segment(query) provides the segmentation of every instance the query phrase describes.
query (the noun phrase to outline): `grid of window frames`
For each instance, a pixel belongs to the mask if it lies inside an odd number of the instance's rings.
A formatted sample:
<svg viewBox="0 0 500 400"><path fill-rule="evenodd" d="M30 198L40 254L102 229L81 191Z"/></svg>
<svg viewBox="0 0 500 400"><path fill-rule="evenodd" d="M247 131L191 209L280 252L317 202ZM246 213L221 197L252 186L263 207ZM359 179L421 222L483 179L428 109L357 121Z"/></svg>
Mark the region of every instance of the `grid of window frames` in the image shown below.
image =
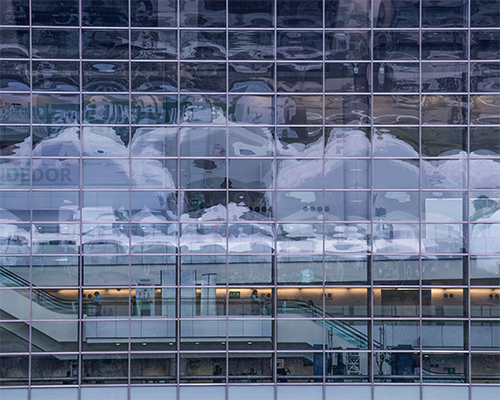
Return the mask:
<svg viewBox="0 0 500 400"><path fill-rule="evenodd" d="M450 396L457 400L500 398L500 0L0 0L0 396L2 400L107 398L136 400L143 398L233 400L326 400L339 398L429 400Z"/></svg>

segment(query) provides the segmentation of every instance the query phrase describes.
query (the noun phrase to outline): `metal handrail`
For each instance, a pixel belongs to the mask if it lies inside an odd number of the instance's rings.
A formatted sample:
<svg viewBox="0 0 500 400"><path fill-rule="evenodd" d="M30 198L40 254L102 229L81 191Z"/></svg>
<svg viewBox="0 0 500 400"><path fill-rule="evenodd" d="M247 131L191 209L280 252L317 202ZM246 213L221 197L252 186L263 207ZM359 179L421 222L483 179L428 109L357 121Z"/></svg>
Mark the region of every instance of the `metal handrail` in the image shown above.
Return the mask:
<svg viewBox="0 0 500 400"><path fill-rule="evenodd" d="M12 287L17 286L27 288L31 286L33 295L31 300L43 307L63 314L74 314L74 301L63 299L56 296L43 289L33 288L34 285L30 285L30 282L5 268L5 267L0 266L0 275L17 284ZM20 290L18 293L20 293L29 299L29 291ZM50 308L46 306L50 304Z"/></svg>

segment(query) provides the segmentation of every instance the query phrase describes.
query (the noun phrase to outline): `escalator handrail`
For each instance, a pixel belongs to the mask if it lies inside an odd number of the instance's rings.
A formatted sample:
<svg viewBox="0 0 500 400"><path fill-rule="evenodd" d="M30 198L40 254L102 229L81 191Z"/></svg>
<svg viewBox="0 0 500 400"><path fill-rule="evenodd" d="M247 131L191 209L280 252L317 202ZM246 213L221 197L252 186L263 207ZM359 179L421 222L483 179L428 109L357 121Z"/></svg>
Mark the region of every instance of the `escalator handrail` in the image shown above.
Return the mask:
<svg viewBox="0 0 500 400"><path fill-rule="evenodd" d="M30 285L29 281L8 270L8 269L0 265L0 274L15 282L20 284L20 286L29 288L31 286L33 291L37 296L33 296L33 299L38 299L42 296L46 301L55 306L55 310L59 310L63 313L74 314L73 309L74 309L73 305L74 301L63 299L56 296L50 293L43 289L39 289L34 287L36 285ZM40 301L34 300L40 305Z"/></svg>

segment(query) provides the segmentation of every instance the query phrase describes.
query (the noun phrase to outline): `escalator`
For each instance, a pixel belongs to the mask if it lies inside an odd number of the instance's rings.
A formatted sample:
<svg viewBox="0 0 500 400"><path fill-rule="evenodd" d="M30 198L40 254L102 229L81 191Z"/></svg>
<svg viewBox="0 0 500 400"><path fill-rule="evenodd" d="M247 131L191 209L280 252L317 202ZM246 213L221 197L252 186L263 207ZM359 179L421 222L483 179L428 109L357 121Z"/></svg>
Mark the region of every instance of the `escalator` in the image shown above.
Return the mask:
<svg viewBox="0 0 500 400"><path fill-rule="evenodd" d="M0 267L0 286L17 288L16 293L20 294L35 303L47 309L60 314L77 314L78 305L73 301L58 297L49 292L48 290L35 288L29 281L15 274L4 267ZM31 299L30 296L30 287L31 285Z"/></svg>

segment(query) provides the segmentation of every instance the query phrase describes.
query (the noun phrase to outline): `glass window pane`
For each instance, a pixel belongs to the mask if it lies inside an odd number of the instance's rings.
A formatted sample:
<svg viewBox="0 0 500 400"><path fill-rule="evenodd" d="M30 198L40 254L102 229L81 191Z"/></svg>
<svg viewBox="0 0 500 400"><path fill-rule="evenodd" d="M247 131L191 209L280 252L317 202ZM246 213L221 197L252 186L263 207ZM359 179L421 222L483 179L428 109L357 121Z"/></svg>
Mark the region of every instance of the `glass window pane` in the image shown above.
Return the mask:
<svg viewBox="0 0 500 400"><path fill-rule="evenodd" d="M321 96L278 96L277 103L277 123L281 125L283 124L292 125L322 124L323 120L323 106L322 108L323 100Z"/></svg>
<svg viewBox="0 0 500 400"><path fill-rule="evenodd" d="M2 339L2 353L20 353L29 351L29 341L25 339L29 339L29 329L24 322L0 322L0 335Z"/></svg>
<svg viewBox="0 0 500 400"><path fill-rule="evenodd" d="M155 0L146 2L139 0L133 0L131 3L131 25L134 27L177 27L177 2L174 0Z"/></svg>
<svg viewBox="0 0 500 400"><path fill-rule="evenodd" d="M294 60L321 60L323 56L323 38L321 32L295 31L278 31L277 36L277 59Z"/></svg>
<svg viewBox="0 0 500 400"><path fill-rule="evenodd" d="M80 131L78 127L66 126L32 126L32 155L41 157L48 156L78 157L81 151L80 136Z"/></svg>
<svg viewBox="0 0 500 400"><path fill-rule="evenodd" d="M277 387L277 394L278 392L277 400L285 400L294 397L298 400L317 400L321 399L322 392L321 390L321 386L303 385L283 385ZM276 368L284 371L279 375L284 375L288 373L286 369L282 367L287 365L284 363L278 364ZM285 382L287 381L286 377L281 377L280 382ZM299 354L298 366L300 365L301 359ZM293 353L289 355L293 358ZM280 360L284 360L284 358L280 358Z"/></svg>
<svg viewBox="0 0 500 400"><path fill-rule="evenodd" d="M78 321L72 320L63 320L61 321L33 321L31 333L32 337L31 343L32 345L32 352L43 352L47 353L58 352L78 352L78 332L79 330ZM77 375L73 363L77 363L77 355L74 355L74 360L71 355L66 359L73 359L72 364L74 369L68 368L62 373L66 374L66 371L72 369L72 378L76 381L72 384L76 384ZM44 339L47 340L47 337L55 341L54 345L49 349L42 344ZM74 302L74 314L78 313L78 303ZM39 375L38 377L42 379L43 375L38 370ZM60 374L59 377L60 380L64 375ZM47 306L42 303L42 306ZM62 301L60 305L64 303Z"/></svg>
<svg viewBox="0 0 500 400"><path fill-rule="evenodd" d="M274 32L270 31L229 31L228 36L228 51L230 60L267 60L274 59ZM239 4L240 0L236 0Z"/></svg>
<svg viewBox="0 0 500 400"><path fill-rule="evenodd" d="M228 187L234 189L274 189L274 164L273 160L264 160L252 159L246 160L237 158L230 160L229 168L229 177L227 183Z"/></svg>
<svg viewBox="0 0 500 400"><path fill-rule="evenodd" d="M274 124L274 97L268 96L255 96L241 95L243 96L230 95L228 99L229 113L228 117L230 122L240 124Z"/></svg>
<svg viewBox="0 0 500 400"><path fill-rule="evenodd" d="M467 32L463 31L424 31L422 34L422 59L429 60L462 60L467 58L468 51L467 48Z"/></svg>
<svg viewBox="0 0 500 400"><path fill-rule="evenodd" d="M419 149L418 128L411 128L386 127L382 128L375 128L374 132L373 149L374 157L417 157L419 153Z"/></svg>
<svg viewBox="0 0 500 400"><path fill-rule="evenodd" d="M131 35L131 55L132 59L163 59L168 60L177 58L177 33L173 30L163 30L159 31L151 30L144 30L132 30ZM165 4L165 1L161 1L161 4Z"/></svg>
<svg viewBox="0 0 500 400"><path fill-rule="evenodd" d="M180 362L187 365L191 365L191 368L181 371L180 379L182 383L195 383L199 382L214 383L221 383L226 382L226 360L224 354L218 353L205 354L201 353L199 355L187 353L180 355ZM209 391L203 393L204 398L221 400L225 397L207 396ZM223 395L224 393L224 387L217 388L222 390ZM193 397L184 397L187 399L196 398L197 396ZM215 323L216 321L209 321ZM191 387L188 389L195 389ZM181 393L181 399L183 398Z"/></svg>
<svg viewBox="0 0 500 400"><path fill-rule="evenodd" d="M273 210L274 198L274 193L267 191L263 192L259 191L231 191L229 194L229 199L228 216L231 221L266 221L274 218ZM257 233L262 229L262 234L266 236L274 236L273 231L270 226L265 225L261 227L259 225L253 226L243 225L239 228L248 233L253 232Z"/></svg>
<svg viewBox="0 0 500 400"><path fill-rule="evenodd" d="M478 92L498 92L500 89L500 63L471 63L471 91Z"/></svg>
<svg viewBox="0 0 500 400"><path fill-rule="evenodd" d="M226 0L180 0L180 25L190 27L226 27Z"/></svg>
<svg viewBox="0 0 500 400"><path fill-rule="evenodd" d="M369 251L371 242L369 232L369 226L364 224L329 224L324 226L326 231L325 240L325 251L328 253L343 253L347 252L358 253L365 253Z"/></svg>
<svg viewBox="0 0 500 400"><path fill-rule="evenodd" d="M425 92L463 92L467 91L467 77L468 65L465 63L422 63L422 90Z"/></svg>
<svg viewBox="0 0 500 400"><path fill-rule="evenodd" d="M412 27L419 28L420 12L420 3L418 0L414 0L399 2L394 5L390 5L382 0L375 0L373 7L374 17L376 14L376 22L374 19L374 27L381 28L408 28Z"/></svg>
<svg viewBox="0 0 500 400"><path fill-rule="evenodd" d="M177 155L177 127L138 127L132 128L131 149L131 157L161 157L165 156L169 157Z"/></svg>
<svg viewBox="0 0 500 400"><path fill-rule="evenodd" d="M448 160L442 159L440 160L421 160L422 173L421 186L424 189L467 189L467 164L466 160Z"/></svg>
<svg viewBox="0 0 500 400"><path fill-rule="evenodd" d="M496 321L490 321L486 320L484 321L471 321L471 348L478 350L490 350L498 347L499 343L500 333L500 322Z"/></svg>
<svg viewBox="0 0 500 400"><path fill-rule="evenodd" d="M330 125L363 125L370 124L371 118L371 100L370 96L347 96L326 96L325 99L325 122Z"/></svg>
<svg viewBox="0 0 500 400"><path fill-rule="evenodd" d="M129 140L128 127L83 127L83 155L93 157L128 157L129 151L127 147Z"/></svg>
<svg viewBox="0 0 500 400"><path fill-rule="evenodd" d="M471 285L499 285L500 281L500 261L498 257L476 256L471 257L470 273Z"/></svg>
<svg viewBox="0 0 500 400"><path fill-rule="evenodd" d="M468 380L466 371L467 365L467 354L459 353L424 353L422 360L422 368L433 373L431 374L423 374L423 382L434 383L446 381L452 383L462 383ZM438 386L425 385L423 388L424 399L429 399L436 400L445 396L451 395L454 399L466 400L468 397L468 391L463 391L464 386L454 386L450 385L441 387L451 390L439 391L435 389L442 389ZM437 391L433 392L427 391L429 387ZM434 394L436 397L430 397Z"/></svg>
<svg viewBox="0 0 500 400"><path fill-rule="evenodd" d="M322 160L313 160L301 159L297 160L289 158L277 160L277 170L276 183L278 188L283 189L321 189L323 185L321 173L322 175L323 164ZM297 171L310 171L306 174L298 174ZM331 185L336 182L330 182Z"/></svg>
<svg viewBox="0 0 500 400"><path fill-rule="evenodd" d="M140 91L177 92L177 64L171 63L134 62L131 66L132 72L132 80L131 85L132 91Z"/></svg>
<svg viewBox="0 0 500 400"><path fill-rule="evenodd" d="M220 386L181 386L179 390L180 395L179 400L189 400L195 398L203 397L207 400L225 400L225 388Z"/></svg>
<svg viewBox="0 0 500 400"><path fill-rule="evenodd" d="M464 285L464 279L467 275L467 259L459 256L438 256L432 257L432 256L422 260L422 276L423 284L428 285Z"/></svg>
<svg viewBox="0 0 500 400"><path fill-rule="evenodd" d="M233 126L229 128L229 156L258 157L269 157L273 156L275 152L274 145L274 128L237 127Z"/></svg>
<svg viewBox="0 0 500 400"><path fill-rule="evenodd" d="M173 124L177 123L178 115L178 109L177 96L149 95L133 95L131 101L131 120L132 124Z"/></svg>
<svg viewBox="0 0 500 400"><path fill-rule="evenodd" d="M79 57L79 34L78 30L72 29L32 29L32 46L33 58L52 58L75 59ZM84 49L86 43L84 41Z"/></svg>
<svg viewBox="0 0 500 400"><path fill-rule="evenodd" d="M420 371L418 366L420 361L420 357L419 353L387 352L374 353L374 382L403 382L410 383L419 382L420 378L419 375ZM394 348L400 350L407 350L411 349L411 346L405 345L399 345ZM402 393L398 393L398 397L400 397ZM384 386L377 386L378 389Z"/></svg>
<svg viewBox="0 0 500 400"><path fill-rule="evenodd" d="M325 256L325 283L329 285L366 285L368 282L369 257L362 254L341 254L339 255L329 255ZM326 293L327 302L331 300L332 295L331 293Z"/></svg>
<svg viewBox="0 0 500 400"><path fill-rule="evenodd" d="M321 157L323 149L323 129L315 127L291 127L281 128L281 126L278 130L277 152L279 156L294 157Z"/></svg>
<svg viewBox="0 0 500 400"><path fill-rule="evenodd" d="M307 223L289 224L278 224L277 230L278 244L278 252L283 253L310 253L321 254L323 250L322 224Z"/></svg>
<svg viewBox="0 0 500 400"><path fill-rule="evenodd" d="M267 284L272 284L272 272L273 268L272 257L264 255L260 256L244 255L230 255L228 261L228 285ZM259 249L258 244L253 252L263 253L267 251ZM245 232L246 227L242 227L243 232ZM268 226L260 225L263 229Z"/></svg>
<svg viewBox="0 0 500 400"><path fill-rule="evenodd" d="M423 349L458 350L466 349L465 343L467 343L467 324L461 321L422 321L422 345Z"/></svg>
<svg viewBox="0 0 500 400"><path fill-rule="evenodd" d="M277 280L278 284L288 285L293 284L298 284L307 285L305 284L320 285L323 283L323 261L321 256L279 256L277 262ZM306 308L302 307L297 311L310 317L322 317L322 308L321 299L322 291L319 289L315 289L310 294L314 299L317 305L321 309L307 310L307 305L303 304ZM286 306L293 307L292 304ZM319 313L319 315L314 315Z"/></svg>
<svg viewBox="0 0 500 400"><path fill-rule="evenodd" d="M236 28L248 27L253 28L270 28L274 26L274 0L267 0L250 3L237 0L229 0L228 3L229 27Z"/></svg>
<svg viewBox="0 0 500 400"><path fill-rule="evenodd" d="M80 95L64 95L60 94L46 95L39 94L32 96L33 105L33 122L43 124L76 124L80 122Z"/></svg>
<svg viewBox="0 0 500 400"><path fill-rule="evenodd" d="M38 91L79 91L80 85L80 68L78 62L64 62L34 61L32 65L33 75L33 90Z"/></svg>
<svg viewBox="0 0 500 400"><path fill-rule="evenodd" d="M441 128L438 127L434 128L422 128L422 155L425 156L437 157L442 156L465 156L467 149L467 129L458 127L448 128Z"/></svg>
<svg viewBox="0 0 500 400"><path fill-rule="evenodd" d="M420 334L419 321L403 320L404 321L394 320L377 320L373 322L374 334L374 349L396 348L400 345L409 347L407 349L420 349Z"/></svg>
<svg viewBox="0 0 500 400"><path fill-rule="evenodd" d="M82 260L83 268L83 286L106 285L129 285L128 259L128 255L114 255L113 253L125 252L124 247L121 247L111 240L105 242L106 238L105 234L100 238L96 231L99 230L104 233L113 233L104 224L100 225L96 225L84 224L83 229L88 230L87 234L83 236L83 253L110 253L107 255L97 255L93 256L85 255ZM96 312L94 301L90 299L87 303L84 298L84 313L90 316L94 316ZM121 236L122 243L128 242L128 238ZM117 315L114 310L113 313L105 313L102 315Z"/></svg>
<svg viewBox="0 0 500 400"><path fill-rule="evenodd" d="M419 196L418 192L406 191L407 192L381 191L375 191L373 197L373 211L374 215L379 215L379 218L383 218L389 221L418 221L419 217L419 211L418 206L419 200ZM385 210L385 216L382 214Z"/></svg>
<svg viewBox="0 0 500 400"><path fill-rule="evenodd" d="M221 60L225 60L226 56L226 33L223 31L205 31L181 30L180 45L181 50L180 55L181 59L192 59Z"/></svg>
<svg viewBox="0 0 500 400"><path fill-rule="evenodd" d="M24 91L29 90L29 81L30 79L29 68L26 62L14 61L0 61L0 91Z"/></svg>
<svg viewBox="0 0 500 400"><path fill-rule="evenodd" d="M492 60L500 58L500 31L481 30L479 31L471 31L471 36L470 53L471 59ZM482 8L487 7L483 3ZM492 1L490 4L494 4Z"/></svg>
<svg viewBox="0 0 500 400"><path fill-rule="evenodd" d="M459 317L462 318L466 316L467 312L464 301L467 294L465 289L442 289L435 288L431 289L422 289L422 315L425 317L448 318L455 318Z"/></svg>
<svg viewBox="0 0 500 400"><path fill-rule="evenodd" d="M78 159L33 159L33 167L32 184L34 188L42 189L78 189L80 185L80 163Z"/></svg>
<svg viewBox="0 0 500 400"><path fill-rule="evenodd" d="M131 381L135 383L144 383L145 381L149 383L168 383L175 382L176 372L176 357L175 353L144 353L140 354L131 354L131 368L130 366ZM162 397L167 393L157 393L156 394ZM149 396L154 394L150 392L143 395Z"/></svg>
<svg viewBox="0 0 500 400"><path fill-rule="evenodd" d="M279 28L285 27L302 28L322 28L323 24L323 5L321 0L281 0L277 2L277 19Z"/></svg>
<svg viewBox="0 0 500 400"><path fill-rule="evenodd" d="M180 63L180 90L184 92L224 92L226 89L226 65L222 63Z"/></svg>
<svg viewBox="0 0 500 400"><path fill-rule="evenodd" d="M85 26L103 26L108 27L117 26L128 26L128 0L114 0L109 3L97 3L91 0L82 0L82 24Z"/></svg>
<svg viewBox="0 0 500 400"><path fill-rule="evenodd" d="M422 124L453 125L466 124L468 119L467 116L468 101L466 96L452 95L441 96L422 96Z"/></svg>
<svg viewBox="0 0 500 400"><path fill-rule="evenodd" d="M114 188L128 189L130 184L130 179L129 164L128 160L120 159L109 160L103 159L83 159L83 182L84 188L91 189Z"/></svg>
<svg viewBox="0 0 500 400"><path fill-rule="evenodd" d="M486 96L470 96L470 124L481 125L498 124L500 121L500 96Z"/></svg>
<svg viewBox="0 0 500 400"><path fill-rule="evenodd" d="M418 31L382 31L374 33L373 53L374 60L419 60L419 55L420 43Z"/></svg>
<svg viewBox="0 0 500 400"><path fill-rule="evenodd" d="M129 97L126 95L83 95L83 122L87 124L129 124Z"/></svg>
<svg viewBox="0 0 500 400"><path fill-rule="evenodd" d="M370 7L371 5L369 0L351 0L347 2L343 2L339 0L327 0L325 3L325 28L357 28L359 27L366 28L370 27Z"/></svg>
<svg viewBox="0 0 500 400"><path fill-rule="evenodd" d="M128 59L129 55L129 46L128 31L124 30L96 30L84 29L82 32L82 42L83 50L82 54L83 58L94 59Z"/></svg>
<svg viewBox="0 0 500 400"><path fill-rule="evenodd" d="M373 300L374 308L373 313L375 317L419 317L419 290L403 288L393 289L386 288L382 289L373 289Z"/></svg>
<svg viewBox="0 0 500 400"><path fill-rule="evenodd" d="M177 160L134 159L131 163L132 179L132 188L143 189L173 189L177 188Z"/></svg>
<svg viewBox="0 0 500 400"><path fill-rule="evenodd" d="M180 134L180 148L181 156L220 157L224 157L226 154L225 146L226 140L226 130L223 128L197 127L182 127Z"/></svg>
<svg viewBox="0 0 500 400"><path fill-rule="evenodd" d="M371 89L371 77L369 64L365 63L328 63L325 67L325 92L369 92Z"/></svg>
<svg viewBox="0 0 500 400"><path fill-rule="evenodd" d="M472 127L470 130L470 152L471 157L491 156L495 156L500 155L500 127Z"/></svg>
<svg viewBox="0 0 500 400"><path fill-rule="evenodd" d="M471 317L478 318L500 318L500 309L498 306L500 295L500 290L495 288L493 289L471 289L470 293L471 311Z"/></svg>
<svg viewBox="0 0 500 400"><path fill-rule="evenodd" d="M474 383L500 383L500 355L492 353L488 354L482 353L475 353L471 355L471 381Z"/></svg>
<svg viewBox="0 0 500 400"><path fill-rule="evenodd" d="M16 29L0 28L0 56L7 58L28 58L30 54L29 35L29 29ZM2 17L6 14L0 13Z"/></svg>
<svg viewBox="0 0 500 400"><path fill-rule="evenodd" d="M77 26L79 21L79 2L76 0L65 0L59 3L55 2L48 2L41 0L34 0L32 3L32 25L55 26Z"/></svg>
<svg viewBox="0 0 500 400"><path fill-rule="evenodd" d="M325 31L325 58L328 60L369 60L371 52L370 39L371 36L369 31Z"/></svg>
<svg viewBox="0 0 500 400"><path fill-rule="evenodd" d="M29 25L29 1L25 0L4 0L0 2L0 13L1 17L0 22L3 25Z"/></svg>
<svg viewBox="0 0 500 400"><path fill-rule="evenodd" d="M500 177L499 173L500 169L500 160L496 159L489 159L479 160L469 160L470 187L474 189L497 189L500 185Z"/></svg>
<svg viewBox="0 0 500 400"><path fill-rule="evenodd" d="M234 92L274 92L274 64L264 63L229 63L229 91Z"/></svg>
<svg viewBox="0 0 500 400"><path fill-rule="evenodd" d="M454 3L451 7L447 0L440 0L436 1L432 0L424 0L422 3L422 27L426 28L467 27L468 21L468 2L465 0L461 0Z"/></svg>
<svg viewBox="0 0 500 400"><path fill-rule="evenodd" d="M389 159L385 160L377 159L373 161L373 186L377 189L419 189L419 160L407 160L403 159L399 160L396 159L392 160Z"/></svg>
<svg viewBox="0 0 500 400"><path fill-rule="evenodd" d="M79 221L80 197L78 192L70 191L61 192L49 191L36 191L32 193L33 211L33 220L36 221ZM9 211L12 206L11 201L15 199L17 205L16 209L24 206L21 202L23 192L14 192L7 196L1 196L5 203L2 202L2 207Z"/></svg>
<svg viewBox="0 0 500 400"><path fill-rule="evenodd" d="M374 87L374 92L418 92L419 88L419 65L415 63L375 63L373 67Z"/></svg>
<svg viewBox="0 0 500 400"><path fill-rule="evenodd" d="M6 94L0 93L0 106L2 107L0 117L2 123L13 124L24 124L29 123L30 117L30 99L26 95Z"/></svg>
<svg viewBox="0 0 500 400"><path fill-rule="evenodd" d="M280 63L277 67L277 86L279 92L323 92L323 71L322 64L304 63Z"/></svg>
<svg viewBox="0 0 500 400"><path fill-rule="evenodd" d="M30 169L31 163L29 159L0 159L0 188L3 189L27 189L30 185Z"/></svg>
<svg viewBox="0 0 500 400"><path fill-rule="evenodd" d="M374 283L378 285L418 285L420 273L420 265L416 256L402 256L374 256L373 261L373 275ZM380 247L380 240L375 239L374 244L377 252L415 252L415 249L402 248L406 244L408 248L408 239L404 242L399 240L400 244L396 250L388 246L385 248ZM396 236L398 233L398 229L399 225L395 225L396 229Z"/></svg>
<svg viewBox="0 0 500 400"><path fill-rule="evenodd" d="M29 147L30 135L30 130L28 126L0 126L0 154L2 157L9 156L29 156L30 151Z"/></svg>
<svg viewBox="0 0 500 400"><path fill-rule="evenodd" d="M29 355L6 355L0 357L0 361L4 367L0 371L0 378L4 383L5 386L15 386L28 385L29 367ZM7 399L13 399L23 398L27 399L28 397L27 389L24 397L22 391L18 389L13 393L13 397L9 397L10 393L5 393ZM5 389L2 389L0 392L3 398Z"/></svg>
<svg viewBox="0 0 500 400"><path fill-rule="evenodd" d="M420 101L418 96L399 95L389 96L384 96L378 95L373 97L373 117L375 125L398 125L403 124L414 125L418 124L420 120L419 117Z"/></svg>
<svg viewBox="0 0 500 400"><path fill-rule="evenodd" d="M325 317L330 318L357 317L366 317L370 315L369 296L366 288L325 288Z"/></svg>
<svg viewBox="0 0 500 400"><path fill-rule="evenodd" d="M84 91L97 92L123 92L129 90L129 64L125 62L112 63L96 62L83 62L82 66L83 76L82 82Z"/></svg>
<svg viewBox="0 0 500 400"><path fill-rule="evenodd" d="M112 383L118 384L127 382L128 368L128 358L126 354L119 353L102 354L86 354L82 356L81 366L82 384L93 383L97 384ZM85 396L82 389L82 399L90 399L103 396L107 398L112 397L111 393L106 393L110 388L104 388L100 389L96 388L84 388L87 389L94 389L94 393ZM112 390L125 389L125 393L119 393L123 396L126 392L126 388L116 387ZM102 389L106 389L106 391L99 393Z"/></svg>

